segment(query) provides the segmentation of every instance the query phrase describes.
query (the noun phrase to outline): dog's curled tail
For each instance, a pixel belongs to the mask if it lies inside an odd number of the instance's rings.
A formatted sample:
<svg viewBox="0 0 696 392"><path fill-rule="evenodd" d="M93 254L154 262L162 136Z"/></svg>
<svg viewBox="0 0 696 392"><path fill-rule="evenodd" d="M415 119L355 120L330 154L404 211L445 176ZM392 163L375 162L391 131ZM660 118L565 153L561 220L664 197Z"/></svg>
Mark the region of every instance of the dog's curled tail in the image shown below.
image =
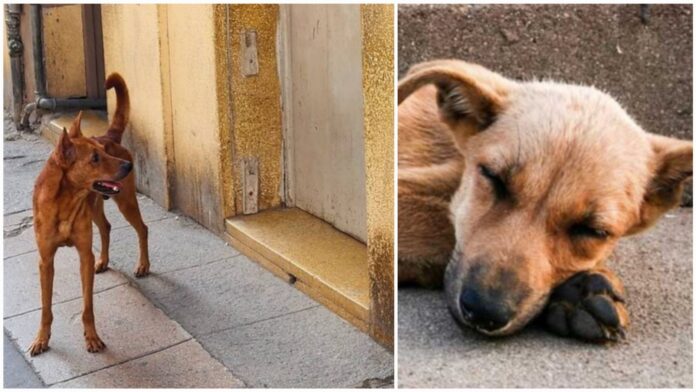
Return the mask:
<svg viewBox="0 0 696 392"><path fill-rule="evenodd" d="M114 88L116 93L117 99L116 109L113 118L106 135L116 143L120 143L127 124L129 119L130 106L129 93L125 82L121 75L117 73L112 73L107 78L105 84L106 90Z"/></svg>

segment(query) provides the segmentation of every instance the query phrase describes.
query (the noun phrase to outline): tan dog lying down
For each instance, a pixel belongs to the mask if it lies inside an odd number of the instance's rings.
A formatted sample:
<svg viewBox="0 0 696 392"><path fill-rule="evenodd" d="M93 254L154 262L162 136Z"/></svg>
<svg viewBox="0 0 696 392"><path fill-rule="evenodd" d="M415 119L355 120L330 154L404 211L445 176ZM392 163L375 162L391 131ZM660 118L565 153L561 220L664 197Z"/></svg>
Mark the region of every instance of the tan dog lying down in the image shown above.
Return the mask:
<svg viewBox="0 0 696 392"><path fill-rule="evenodd" d="M603 263L621 237L644 230L680 201L684 183L692 174L692 143L651 134L641 129L611 97L593 88L548 82L515 82L475 64L449 60L423 63L413 67L399 85L399 209L398 226L399 282L431 286L444 285L449 308L458 321L488 335L506 335L518 330L541 312L548 327L555 333L591 341L611 341L623 336L628 320L621 281Z"/></svg>

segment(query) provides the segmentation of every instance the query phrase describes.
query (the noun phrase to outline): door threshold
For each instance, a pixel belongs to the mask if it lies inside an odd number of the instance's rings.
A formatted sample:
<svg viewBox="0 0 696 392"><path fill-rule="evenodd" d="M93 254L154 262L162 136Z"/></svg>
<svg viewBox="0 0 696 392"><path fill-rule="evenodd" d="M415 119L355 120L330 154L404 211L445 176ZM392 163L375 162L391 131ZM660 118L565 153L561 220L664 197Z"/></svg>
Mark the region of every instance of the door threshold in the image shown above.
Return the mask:
<svg viewBox="0 0 696 392"><path fill-rule="evenodd" d="M254 215L242 215L226 219L226 236L234 247L278 276L286 280L311 297L350 322L363 331L367 331L367 322L369 315L369 288L367 250L366 245L342 232L320 219L297 208L266 210Z"/></svg>
<svg viewBox="0 0 696 392"><path fill-rule="evenodd" d="M109 125L105 111L93 110L84 110L81 125L82 134L86 137L102 136L106 134ZM41 132L42 136L50 141L55 145L59 139L63 129L69 130L78 112L65 112L47 122L41 126Z"/></svg>

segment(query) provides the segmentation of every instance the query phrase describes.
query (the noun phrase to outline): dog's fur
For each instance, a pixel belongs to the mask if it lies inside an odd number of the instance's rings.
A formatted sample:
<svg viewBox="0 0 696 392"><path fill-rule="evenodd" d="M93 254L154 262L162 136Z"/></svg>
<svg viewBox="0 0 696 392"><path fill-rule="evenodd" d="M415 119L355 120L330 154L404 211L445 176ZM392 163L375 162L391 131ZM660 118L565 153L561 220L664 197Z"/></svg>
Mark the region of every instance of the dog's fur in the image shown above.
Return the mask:
<svg viewBox="0 0 696 392"><path fill-rule="evenodd" d="M136 230L139 238L140 258L135 273L137 277L146 276L149 271L147 228L141 217L136 196L135 175L132 171L132 158L127 149L120 145L122 135L128 122L130 104L127 86L121 76L114 73L106 79L106 89L115 88L117 99L117 107L108 131L104 136L92 138L83 137L80 127L82 112L78 114L68 131L64 130L56 147L36 180L33 197L34 226L39 256L42 310L40 327L37 336L29 349L31 355L37 355L48 349L52 319L52 300L54 269L54 255L60 246L73 246L77 248L80 260L80 271L84 305L82 317L87 349L90 353L101 351L105 346L97 334L94 319L92 300L94 273L106 271L109 259L108 254L110 227L103 210L103 200L112 197L123 215ZM98 226L101 238L101 256L96 265L92 249L92 221Z"/></svg>
<svg viewBox="0 0 696 392"><path fill-rule="evenodd" d="M399 282L438 287L444 282L448 304L456 319L489 335L506 335L519 329L562 296L561 317L561 325L555 332L590 340L605 341L623 333L629 318L623 303L621 281L602 264L621 237L644 230L680 201L683 185L692 173L692 143L647 133L640 128L611 97L593 88L549 82L515 82L480 66L456 60L442 60L415 65L399 84L398 198L399 206L398 226ZM567 299L567 290L548 299L552 292L581 271L602 281L601 301L612 319L608 322L589 310L602 332L583 332L580 304ZM506 324L492 330L473 325L470 315L461 309L464 289L477 290L473 297L506 308L511 316ZM585 294L592 288L578 287Z"/></svg>

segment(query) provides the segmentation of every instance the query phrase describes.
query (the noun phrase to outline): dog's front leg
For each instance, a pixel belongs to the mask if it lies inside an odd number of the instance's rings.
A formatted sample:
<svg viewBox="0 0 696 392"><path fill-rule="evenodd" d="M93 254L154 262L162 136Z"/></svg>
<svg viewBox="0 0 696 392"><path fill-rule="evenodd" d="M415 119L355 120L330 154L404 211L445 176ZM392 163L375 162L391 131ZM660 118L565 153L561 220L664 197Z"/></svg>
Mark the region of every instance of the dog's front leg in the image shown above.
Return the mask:
<svg viewBox="0 0 696 392"><path fill-rule="evenodd" d="M101 246L100 258L96 265L96 273L100 273L108 270L109 256L110 236L111 226L104 213L104 200L100 197L98 195L92 205L92 217L94 222L97 226L100 234Z"/></svg>
<svg viewBox="0 0 696 392"><path fill-rule="evenodd" d="M578 273L563 283L554 290L543 316L546 325L549 330L559 335L598 343L616 341L625 337L625 330L629 322L628 314L624 301L624 291L623 284L613 272L604 267L598 267L594 269Z"/></svg>
<svg viewBox="0 0 696 392"><path fill-rule="evenodd" d="M91 249L92 243L91 229L88 235L75 242L80 258L80 272L82 285L83 303L83 312L82 316L87 352L98 352L102 350L106 347L97 334L93 309L93 287L95 271L95 259Z"/></svg>
<svg viewBox="0 0 696 392"><path fill-rule="evenodd" d="M41 320L39 330L29 349L30 356L34 356L40 354L47 350L51 332L51 325L53 320L52 307L53 280L54 278L54 258L57 248L52 246L39 246L39 256L40 254L39 266L42 309L41 314Z"/></svg>

